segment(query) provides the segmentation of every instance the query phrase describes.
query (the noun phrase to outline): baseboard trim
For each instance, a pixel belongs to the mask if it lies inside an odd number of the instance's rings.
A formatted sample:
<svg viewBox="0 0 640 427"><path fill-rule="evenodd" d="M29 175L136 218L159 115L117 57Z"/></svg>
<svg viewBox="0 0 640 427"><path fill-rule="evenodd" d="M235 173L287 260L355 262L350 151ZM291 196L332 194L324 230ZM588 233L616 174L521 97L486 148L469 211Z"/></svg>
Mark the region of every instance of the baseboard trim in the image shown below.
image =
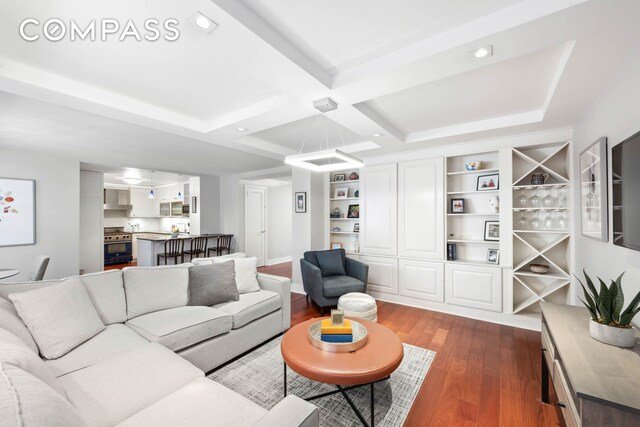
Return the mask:
<svg viewBox="0 0 640 427"><path fill-rule="evenodd" d="M305 292L302 284L293 282L291 284L291 292L299 294L306 295L306 292Z"/></svg>
<svg viewBox="0 0 640 427"><path fill-rule="evenodd" d="M272 259L268 259L266 265L269 266L276 265L274 264L279 264L292 261L292 256L286 256L284 257L276 258Z"/></svg>

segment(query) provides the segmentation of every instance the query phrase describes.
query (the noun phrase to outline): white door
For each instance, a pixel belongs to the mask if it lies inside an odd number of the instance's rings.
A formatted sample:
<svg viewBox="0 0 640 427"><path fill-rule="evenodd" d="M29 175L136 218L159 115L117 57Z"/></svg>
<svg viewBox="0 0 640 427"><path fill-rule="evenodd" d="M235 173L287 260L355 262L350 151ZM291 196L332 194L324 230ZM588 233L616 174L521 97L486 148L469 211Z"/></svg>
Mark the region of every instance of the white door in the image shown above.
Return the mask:
<svg viewBox="0 0 640 427"><path fill-rule="evenodd" d="M399 294L415 298L439 302L444 302L444 263L435 262L401 259L398 262L398 272Z"/></svg>
<svg viewBox="0 0 640 427"><path fill-rule="evenodd" d="M266 253L266 206L267 202L266 197L266 188L245 186L245 252L248 257L257 257L257 266L261 266L265 265Z"/></svg>
<svg viewBox="0 0 640 427"><path fill-rule="evenodd" d="M502 312L502 275L501 268L497 267L491 267L467 265L448 263L445 269L445 302L451 304L488 310L498 312Z"/></svg>
<svg viewBox="0 0 640 427"><path fill-rule="evenodd" d="M363 169L361 179L362 189L361 224L362 224L360 237L361 251L366 254L395 256L397 252L397 163L381 165L368 166Z"/></svg>
<svg viewBox="0 0 640 427"><path fill-rule="evenodd" d="M398 175L398 253L400 257L444 260L444 181L443 158L433 158L399 163Z"/></svg>

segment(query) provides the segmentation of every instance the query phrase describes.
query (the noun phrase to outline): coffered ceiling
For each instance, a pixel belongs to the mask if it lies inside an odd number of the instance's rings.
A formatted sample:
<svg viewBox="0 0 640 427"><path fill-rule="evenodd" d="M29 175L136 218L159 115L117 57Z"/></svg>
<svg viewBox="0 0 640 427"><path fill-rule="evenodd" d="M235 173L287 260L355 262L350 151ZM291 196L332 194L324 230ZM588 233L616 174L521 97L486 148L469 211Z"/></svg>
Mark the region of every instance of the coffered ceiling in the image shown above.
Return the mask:
<svg viewBox="0 0 640 427"><path fill-rule="evenodd" d="M0 0L0 92L0 109L13 118L0 121L0 145L41 150L53 149L74 152L85 163L118 162L111 149L128 153L122 166L157 168L168 161L160 155L148 155L150 150L172 148L170 171L222 174L277 167L288 154L317 149L322 143L366 156L426 147L438 144L572 125L589 102L625 59L640 52L640 2L629 0L463 0L454 2L446 0L335 0L313 1L279 0L118 0L102 1L58 0L54 3L31 0ZM94 40L24 41L17 30L25 18L36 18L42 25L28 29L35 34L49 18L58 18L68 26L111 17L123 25L131 19L141 30L148 18L177 19L180 38L175 41L118 40L118 36ZM329 96L339 104L338 110L318 119L313 101ZM198 11L220 26L207 35L192 22ZM492 45L494 55L477 60L471 53L476 48Z"/></svg>

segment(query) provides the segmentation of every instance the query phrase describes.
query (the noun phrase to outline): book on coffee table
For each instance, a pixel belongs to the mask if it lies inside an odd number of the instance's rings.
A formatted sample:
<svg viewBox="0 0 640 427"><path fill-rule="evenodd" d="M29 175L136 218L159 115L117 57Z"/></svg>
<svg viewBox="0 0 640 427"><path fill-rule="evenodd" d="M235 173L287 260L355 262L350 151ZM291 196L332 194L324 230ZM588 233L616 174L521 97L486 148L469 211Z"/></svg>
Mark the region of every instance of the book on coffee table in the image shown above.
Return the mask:
<svg viewBox="0 0 640 427"><path fill-rule="evenodd" d="M325 342L342 343L348 343L353 342L353 335L351 334L321 334L321 341Z"/></svg>
<svg viewBox="0 0 640 427"><path fill-rule="evenodd" d="M344 320L344 324L340 326L333 326L330 319L323 319L321 326L321 334L325 335L342 334L352 334L352 327L351 322L348 318Z"/></svg>

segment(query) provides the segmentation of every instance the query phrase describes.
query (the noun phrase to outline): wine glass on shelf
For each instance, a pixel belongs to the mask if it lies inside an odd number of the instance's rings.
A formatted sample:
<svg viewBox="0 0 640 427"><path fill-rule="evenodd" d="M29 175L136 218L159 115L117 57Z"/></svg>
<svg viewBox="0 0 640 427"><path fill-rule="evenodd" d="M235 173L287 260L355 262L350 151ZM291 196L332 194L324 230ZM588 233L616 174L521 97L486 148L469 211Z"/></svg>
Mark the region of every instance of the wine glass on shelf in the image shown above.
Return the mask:
<svg viewBox="0 0 640 427"><path fill-rule="evenodd" d="M521 194L518 199L518 203L519 207L526 207L527 205L528 199L526 195L525 194L524 188L521 189Z"/></svg>
<svg viewBox="0 0 640 427"><path fill-rule="evenodd" d="M558 199L558 206L561 207L566 207L567 205L567 198L566 191L564 188L560 188L558 192L559 192Z"/></svg>
<svg viewBox="0 0 640 427"><path fill-rule="evenodd" d="M529 224L529 222L526 217L524 210L523 212L522 210L521 215L518 221L518 229L523 230L527 229Z"/></svg>
<svg viewBox="0 0 640 427"><path fill-rule="evenodd" d="M563 230L565 230L567 225L567 222L563 212L561 211L560 211L557 219L556 220L557 225L558 229Z"/></svg>
<svg viewBox="0 0 640 427"><path fill-rule="evenodd" d="M537 211L535 214L529 222L530 228L533 230L537 230L540 228L541 222L539 218L538 219L539 214Z"/></svg>
<svg viewBox="0 0 640 427"><path fill-rule="evenodd" d="M536 189L533 196L529 199L529 205L534 208L536 208L540 206L540 199L537 194L538 193L538 189Z"/></svg>
<svg viewBox="0 0 640 427"><path fill-rule="evenodd" d="M551 195L551 190L547 190L547 195L542 199L542 203L544 207L548 208L552 207L554 203L554 199Z"/></svg>
<svg viewBox="0 0 640 427"><path fill-rule="evenodd" d="M554 225L555 223L552 217L552 213L550 212L548 212L546 217L544 221L544 227L548 230L550 230L554 228Z"/></svg>

